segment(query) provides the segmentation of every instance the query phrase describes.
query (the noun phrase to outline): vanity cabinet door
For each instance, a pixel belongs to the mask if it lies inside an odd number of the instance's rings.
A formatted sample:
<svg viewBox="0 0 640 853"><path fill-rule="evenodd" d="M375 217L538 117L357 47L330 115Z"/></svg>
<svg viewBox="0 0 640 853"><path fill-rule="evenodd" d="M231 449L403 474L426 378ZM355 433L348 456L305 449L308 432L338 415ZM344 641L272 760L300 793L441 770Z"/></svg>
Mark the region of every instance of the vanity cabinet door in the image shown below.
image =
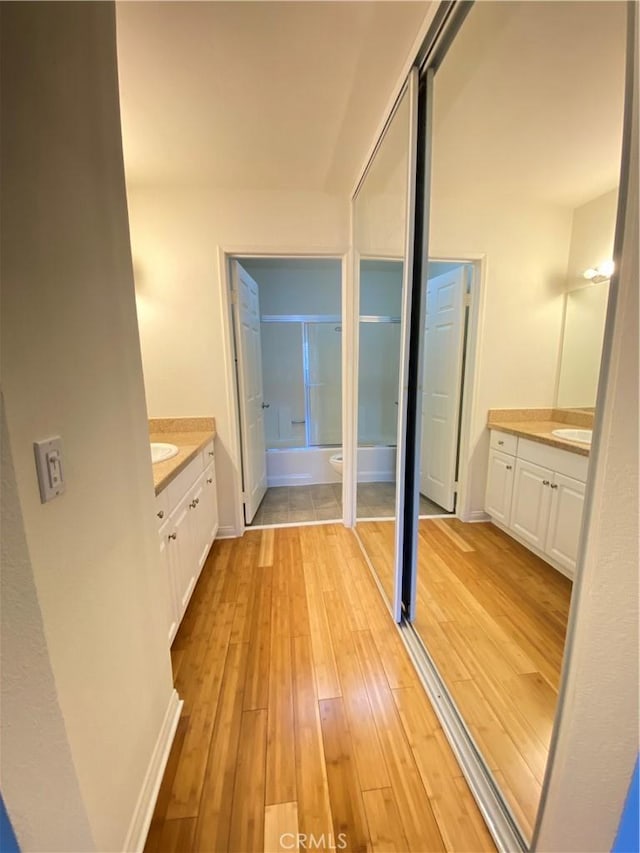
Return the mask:
<svg viewBox="0 0 640 853"><path fill-rule="evenodd" d="M554 560L560 565L567 569L572 578L575 573L578 547L583 515L585 488L585 484L572 478L556 473L551 486L551 503L545 551Z"/></svg>
<svg viewBox="0 0 640 853"><path fill-rule="evenodd" d="M166 619L168 642L170 647L177 631L179 615L177 595L175 585L175 572L171 557L172 555L169 546L173 541L168 538L171 528L169 521L166 521L159 530L159 539L160 561L161 570L167 582L167 596Z"/></svg>
<svg viewBox="0 0 640 853"><path fill-rule="evenodd" d="M205 494L205 476L203 473L198 479L189 494L191 499L189 504L190 512L190 523L192 527L192 537L195 549L194 554L195 563L194 570L197 579L204 565L209 550L208 537L207 506L207 498Z"/></svg>
<svg viewBox="0 0 640 853"><path fill-rule="evenodd" d="M551 499L551 484L554 474L551 470L520 459L516 459L513 500L510 527L524 540L543 552L545 546Z"/></svg>
<svg viewBox="0 0 640 853"><path fill-rule="evenodd" d="M170 516L169 532L167 536L171 568L174 580L178 609L178 619L182 618L196 582L196 574L197 560L194 546L192 509L190 505L193 500L191 490L178 504Z"/></svg>
<svg viewBox="0 0 640 853"><path fill-rule="evenodd" d="M207 554L215 539L219 525L215 471L215 467L213 463L207 467L204 475L203 494L203 511L205 530L205 539Z"/></svg>
<svg viewBox="0 0 640 853"><path fill-rule="evenodd" d="M485 502L485 509L488 514L505 525L509 524L514 478L514 457L499 451L491 450L489 457L488 475Z"/></svg>

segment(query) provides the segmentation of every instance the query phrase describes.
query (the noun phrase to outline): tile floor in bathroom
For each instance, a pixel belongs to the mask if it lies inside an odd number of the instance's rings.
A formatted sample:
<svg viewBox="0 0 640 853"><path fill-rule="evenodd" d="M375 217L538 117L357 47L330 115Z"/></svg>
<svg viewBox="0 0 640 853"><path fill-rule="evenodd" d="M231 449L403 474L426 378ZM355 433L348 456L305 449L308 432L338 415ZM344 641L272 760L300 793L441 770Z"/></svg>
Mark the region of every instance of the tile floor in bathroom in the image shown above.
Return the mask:
<svg viewBox="0 0 640 853"><path fill-rule="evenodd" d="M261 525L336 520L342 519L342 483L301 486L282 486L269 488L252 522L252 526ZM357 497L357 518L381 518L394 516L395 502L395 484L389 482L359 483ZM421 496L420 501L420 515L446 514L445 510Z"/></svg>

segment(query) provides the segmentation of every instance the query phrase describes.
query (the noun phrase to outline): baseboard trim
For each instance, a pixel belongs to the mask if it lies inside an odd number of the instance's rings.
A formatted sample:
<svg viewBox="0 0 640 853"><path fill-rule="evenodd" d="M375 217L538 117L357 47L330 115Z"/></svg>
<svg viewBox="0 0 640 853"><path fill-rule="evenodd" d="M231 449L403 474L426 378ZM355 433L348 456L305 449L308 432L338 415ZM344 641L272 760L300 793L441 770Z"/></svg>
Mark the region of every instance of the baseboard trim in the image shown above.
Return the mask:
<svg viewBox="0 0 640 853"><path fill-rule="evenodd" d="M460 520L466 523L482 523L491 521L491 516L482 510L475 510L465 514L461 513L458 516Z"/></svg>
<svg viewBox="0 0 640 853"><path fill-rule="evenodd" d="M238 538L240 535L236 529L234 525L224 525L219 527L215 540L224 539Z"/></svg>
<svg viewBox="0 0 640 853"><path fill-rule="evenodd" d="M171 695L165 716L154 748L126 837L123 848L128 853L142 853L145 844L160 787L183 706L183 702L174 688Z"/></svg>

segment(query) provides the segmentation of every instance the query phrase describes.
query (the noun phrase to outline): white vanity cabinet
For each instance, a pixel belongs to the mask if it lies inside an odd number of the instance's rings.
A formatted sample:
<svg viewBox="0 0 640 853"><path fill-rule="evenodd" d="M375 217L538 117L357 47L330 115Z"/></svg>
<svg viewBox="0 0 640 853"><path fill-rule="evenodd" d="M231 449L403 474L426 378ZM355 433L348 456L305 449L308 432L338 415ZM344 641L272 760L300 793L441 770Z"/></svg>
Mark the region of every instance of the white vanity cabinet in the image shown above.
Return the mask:
<svg viewBox="0 0 640 853"><path fill-rule="evenodd" d="M156 498L156 513L160 525L159 530L161 565L168 578L169 600L167 607L167 632L169 644L172 643L218 530L218 517L213 446L212 441L168 485Z"/></svg>
<svg viewBox="0 0 640 853"><path fill-rule="evenodd" d="M566 575L574 578L582 520L586 479L588 470L588 457L492 429L485 507L494 522Z"/></svg>
<svg viewBox="0 0 640 853"><path fill-rule="evenodd" d="M486 512L495 519L506 525L509 521L513 491L514 477L515 453L517 445L517 438L505 433L492 431L485 505Z"/></svg>

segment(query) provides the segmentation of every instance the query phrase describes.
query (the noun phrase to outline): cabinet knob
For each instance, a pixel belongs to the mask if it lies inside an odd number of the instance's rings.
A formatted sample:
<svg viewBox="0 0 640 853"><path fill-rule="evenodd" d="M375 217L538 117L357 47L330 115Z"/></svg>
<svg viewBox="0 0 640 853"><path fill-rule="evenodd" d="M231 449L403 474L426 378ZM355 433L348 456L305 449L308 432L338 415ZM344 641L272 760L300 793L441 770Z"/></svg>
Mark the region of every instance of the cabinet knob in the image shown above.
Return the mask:
<svg viewBox="0 0 640 853"><path fill-rule="evenodd" d="M213 457L215 455L214 451L208 451L208 455L211 457Z"/></svg>
<svg viewBox="0 0 640 853"><path fill-rule="evenodd" d="M212 484L213 483L213 479L211 478L207 478L207 481L205 481L209 484Z"/></svg>
<svg viewBox="0 0 640 853"><path fill-rule="evenodd" d="M163 512L165 511L161 510L157 512L157 516L160 520L161 519L163 518L165 513Z"/></svg>
<svg viewBox="0 0 640 853"><path fill-rule="evenodd" d="M168 535L168 537L169 540L176 540L177 538L177 533L175 532L172 533Z"/></svg>
<svg viewBox="0 0 640 853"><path fill-rule="evenodd" d="M195 500L191 502L190 501L189 507L194 510L197 505Z"/></svg>
<svg viewBox="0 0 640 853"><path fill-rule="evenodd" d="M548 486L550 485L550 481L546 480L543 480L542 482L543 486Z"/></svg>
<svg viewBox="0 0 640 853"><path fill-rule="evenodd" d="M551 484L551 489L557 489L558 487L558 485L556 484Z"/></svg>
<svg viewBox="0 0 640 853"><path fill-rule="evenodd" d="M506 470L512 470L512 465L507 465L506 468Z"/></svg>
<svg viewBox="0 0 640 853"><path fill-rule="evenodd" d="M198 505L199 503L199 498L195 498L194 501L195 505Z"/></svg>
<svg viewBox="0 0 640 853"><path fill-rule="evenodd" d="M504 445L504 441L503 440L499 440L498 443L499 446L503 446Z"/></svg>

